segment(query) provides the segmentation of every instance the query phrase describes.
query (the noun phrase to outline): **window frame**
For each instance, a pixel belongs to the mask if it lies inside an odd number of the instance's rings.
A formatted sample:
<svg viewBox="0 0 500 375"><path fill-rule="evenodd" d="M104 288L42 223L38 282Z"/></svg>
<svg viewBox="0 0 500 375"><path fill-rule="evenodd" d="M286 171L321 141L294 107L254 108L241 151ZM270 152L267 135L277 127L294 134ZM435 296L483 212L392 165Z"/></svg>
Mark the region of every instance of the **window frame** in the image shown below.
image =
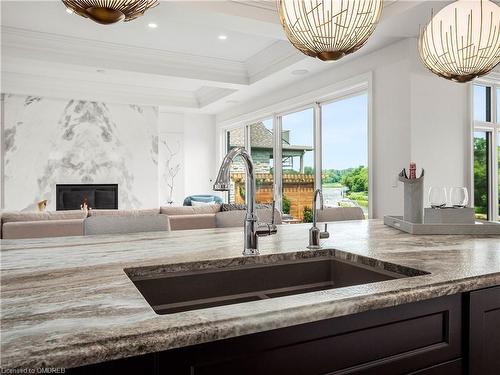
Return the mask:
<svg viewBox="0 0 500 375"><path fill-rule="evenodd" d="M276 208L282 211L282 177L283 173L282 166L282 116L304 110L309 108L313 108L313 137L314 157L313 155L315 174L314 179L315 189L321 188L322 160L322 121L321 110L322 106L363 94L367 94L367 128L368 140L367 144L368 164L368 217L373 218L373 182L372 175L373 171L372 164L373 157L372 136L372 74L368 73L355 78L317 90L285 103L264 108L258 111L243 116L233 121L229 120L218 124L217 136L219 141L223 139L216 166L220 164L226 152L227 138L227 132L237 128L245 127L245 148L249 151L249 130L251 124L272 118L273 125L274 147L273 151L274 159L274 176L273 185Z"/></svg>
<svg viewBox="0 0 500 375"><path fill-rule="evenodd" d="M490 134L487 137L489 153L488 154L488 221L499 221L500 217L498 204L499 200L498 185L499 187L498 164L499 159L498 148L500 133L500 115L497 111L499 98L497 92L500 88L500 75L492 74L486 79L476 79L470 86L471 104L470 116L471 120L470 157L470 184L469 188L472 205L474 201L474 151L473 146L474 132L484 132ZM478 85L488 87L491 89L490 102L490 121L483 121L475 120L474 115L474 86Z"/></svg>

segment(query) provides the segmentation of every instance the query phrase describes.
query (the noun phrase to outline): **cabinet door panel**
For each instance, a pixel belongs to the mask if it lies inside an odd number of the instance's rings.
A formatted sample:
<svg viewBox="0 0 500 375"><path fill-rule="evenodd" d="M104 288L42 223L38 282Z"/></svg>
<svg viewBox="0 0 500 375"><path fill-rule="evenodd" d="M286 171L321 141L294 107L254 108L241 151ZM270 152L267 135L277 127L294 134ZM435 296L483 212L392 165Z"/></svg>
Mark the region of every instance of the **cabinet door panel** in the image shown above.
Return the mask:
<svg viewBox="0 0 500 375"><path fill-rule="evenodd" d="M457 358L461 356L461 295L456 295L339 318L242 337L212 344L192 357L191 370L194 375L229 374L248 375L281 374L296 375L331 374L388 375L405 373Z"/></svg>
<svg viewBox="0 0 500 375"><path fill-rule="evenodd" d="M500 286L476 291L470 293L469 341L469 375L498 375L500 372Z"/></svg>

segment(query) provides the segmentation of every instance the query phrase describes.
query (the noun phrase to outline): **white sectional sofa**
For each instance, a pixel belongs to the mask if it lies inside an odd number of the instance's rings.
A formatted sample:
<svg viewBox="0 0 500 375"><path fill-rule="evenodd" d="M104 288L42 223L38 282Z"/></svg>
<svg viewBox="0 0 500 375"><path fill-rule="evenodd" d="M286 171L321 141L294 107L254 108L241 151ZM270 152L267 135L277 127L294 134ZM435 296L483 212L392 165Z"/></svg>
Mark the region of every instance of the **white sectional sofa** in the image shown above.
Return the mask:
<svg viewBox="0 0 500 375"><path fill-rule="evenodd" d="M128 233L152 231L186 230L199 229L233 227L243 226L246 211L237 209L225 211L220 204L202 206L164 207L151 209L131 210L91 210L87 213L79 210L71 211L36 212L0 212L0 234L2 239L14 239L48 237L73 236L104 234ZM339 207L318 212L318 221L329 221L363 219L363 213L361 209L356 207ZM271 208L259 208L256 212L260 220L266 222L271 222ZM282 216L276 209L274 213L275 224L282 224Z"/></svg>

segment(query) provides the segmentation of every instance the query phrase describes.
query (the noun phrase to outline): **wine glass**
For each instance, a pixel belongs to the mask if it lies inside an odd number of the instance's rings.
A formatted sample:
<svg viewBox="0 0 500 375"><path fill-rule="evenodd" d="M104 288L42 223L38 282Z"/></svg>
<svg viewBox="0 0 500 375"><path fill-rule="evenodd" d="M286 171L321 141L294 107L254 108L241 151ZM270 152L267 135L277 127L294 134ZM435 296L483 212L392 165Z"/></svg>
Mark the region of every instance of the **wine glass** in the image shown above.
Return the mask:
<svg viewBox="0 0 500 375"><path fill-rule="evenodd" d="M468 192L467 188L463 187L452 187L450 190L450 203L452 207L461 208L463 208L467 206L469 197L468 196Z"/></svg>
<svg viewBox="0 0 500 375"><path fill-rule="evenodd" d="M430 187L429 190L428 195L428 199L430 204L432 208L436 209L440 209L445 207L446 206L447 198L447 193L445 188L443 187Z"/></svg>

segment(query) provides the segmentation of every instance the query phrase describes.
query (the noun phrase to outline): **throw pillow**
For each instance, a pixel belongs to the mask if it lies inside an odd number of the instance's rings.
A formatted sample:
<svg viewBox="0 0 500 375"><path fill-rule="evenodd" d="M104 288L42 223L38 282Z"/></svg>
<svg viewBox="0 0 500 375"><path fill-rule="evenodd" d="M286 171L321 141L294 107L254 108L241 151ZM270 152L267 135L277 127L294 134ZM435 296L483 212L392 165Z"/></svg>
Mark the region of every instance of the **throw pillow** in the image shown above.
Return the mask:
<svg viewBox="0 0 500 375"><path fill-rule="evenodd" d="M208 202L195 201L191 201L191 205L194 206L204 206L217 204L213 200Z"/></svg>

